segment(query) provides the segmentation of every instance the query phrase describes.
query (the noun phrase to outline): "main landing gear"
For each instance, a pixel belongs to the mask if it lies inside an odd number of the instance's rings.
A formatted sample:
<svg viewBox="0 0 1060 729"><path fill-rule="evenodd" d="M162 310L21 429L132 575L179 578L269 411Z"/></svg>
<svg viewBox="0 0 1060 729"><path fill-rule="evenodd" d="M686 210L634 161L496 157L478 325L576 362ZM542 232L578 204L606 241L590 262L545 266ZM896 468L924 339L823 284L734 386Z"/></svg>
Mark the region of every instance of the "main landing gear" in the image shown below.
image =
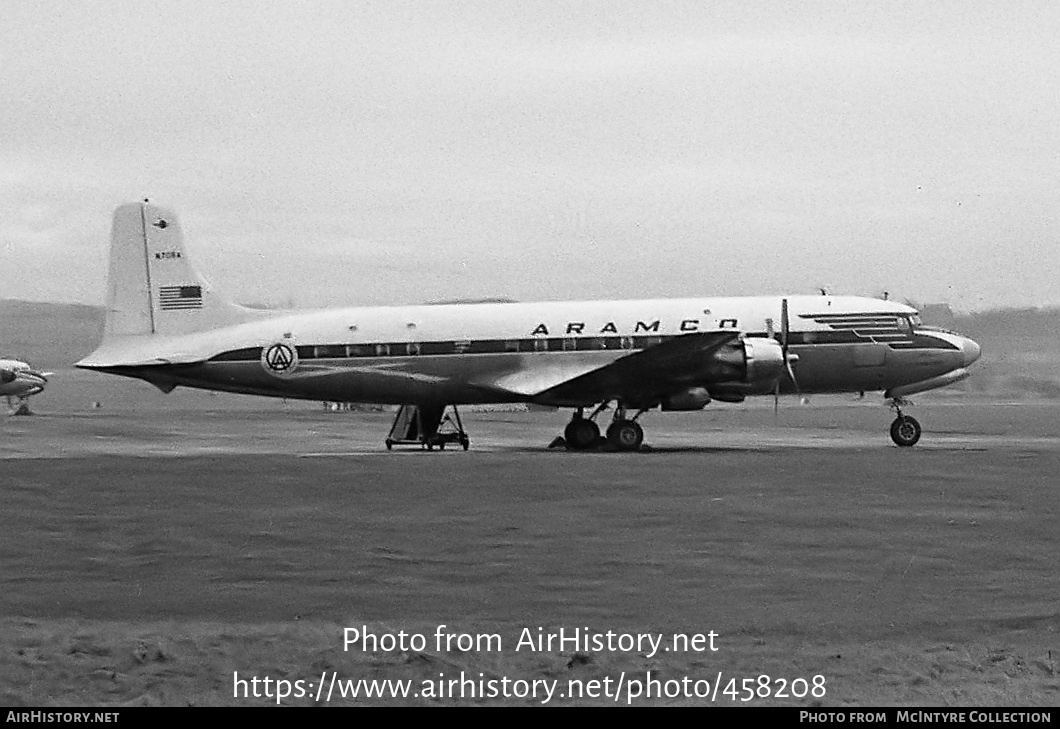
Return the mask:
<svg viewBox="0 0 1060 729"><path fill-rule="evenodd" d="M634 451L640 448L644 438L643 428L636 421L646 409L638 411L632 418L628 420L626 408L619 403L611 423L606 432L606 441L618 451ZM566 446L572 450L585 450L602 444L599 428L595 421L596 416L606 408L609 403L604 402L588 418L584 418L584 409L579 407L563 432Z"/></svg>
<svg viewBox="0 0 1060 729"><path fill-rule="evenodd" d="M583 409L579 408L574 415L564 430L564 438L567 447L572 450L584 450L595 446L601 438L599 428L594 421L583 417Z"/></svg>
<svg viewBox="0 0 1060 729"><path fill-rule="evenodd" d="M897 415L890 428L890 434L894 443L900 447L911 447L919 441L922 433L922 429L919 423L915 418L903 414L900 407L908 402L895 397L891 404Z"/></svg>

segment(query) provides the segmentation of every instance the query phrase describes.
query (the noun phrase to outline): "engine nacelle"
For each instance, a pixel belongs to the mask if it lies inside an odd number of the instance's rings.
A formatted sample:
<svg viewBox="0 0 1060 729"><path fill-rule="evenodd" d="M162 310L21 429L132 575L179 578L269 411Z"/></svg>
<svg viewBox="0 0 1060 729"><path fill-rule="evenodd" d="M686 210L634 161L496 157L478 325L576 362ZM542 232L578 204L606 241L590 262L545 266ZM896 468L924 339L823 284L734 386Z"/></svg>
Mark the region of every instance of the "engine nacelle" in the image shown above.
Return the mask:
<svg viewBox="0 0 1060 729"><path fill-rule="evenodd" d="M727 385L722 388L710 391L714 399L721 402L734 403L742 403L746 398L746 394L736 389L732 389ZM740 386L741 383L735 383L736 386Z"/></svg>
<svg viewBox="0 0 1060 729"><path fill-rule="evenodd" d="M664 398L661 404L662 411L690 411L703 409L706 405L710 403L712 398L710 393L705 387L691 387L683 391L671 395Z"/></svg>
<svg viewBox="0 0 1060 729"><path fill-rule="evenodd" d="M684 378L684 388L664 397L660 403L663 411L700 410L713 400L735 403L741 402L749 395L767 394L773 390L778 379L784 376L786 368L783 349L779 342L770 338L744 338L729 343L713 351L702 363L696 372Z"/></svg>
<svg viewBox="0 0 1060 729"><path fill-rule="evenodd" d="M741 339L716 351L702 370L699 379L710 391L714 399L723 400L722 392L733 398L724 401L740 401L735 399L738 395L763 394L771 391L775 383L785 372L785 366L783 348L777 341L767 338Z"/></svg>
<svg viewBox="0 0 1060 729"><path fill-rule="evenodd" d="M746 370L745 381L753 388L752 392L767 392L773 389L775 383L785 372L786 366L783 348L779 342L770 338L744 339Z"/></svg>

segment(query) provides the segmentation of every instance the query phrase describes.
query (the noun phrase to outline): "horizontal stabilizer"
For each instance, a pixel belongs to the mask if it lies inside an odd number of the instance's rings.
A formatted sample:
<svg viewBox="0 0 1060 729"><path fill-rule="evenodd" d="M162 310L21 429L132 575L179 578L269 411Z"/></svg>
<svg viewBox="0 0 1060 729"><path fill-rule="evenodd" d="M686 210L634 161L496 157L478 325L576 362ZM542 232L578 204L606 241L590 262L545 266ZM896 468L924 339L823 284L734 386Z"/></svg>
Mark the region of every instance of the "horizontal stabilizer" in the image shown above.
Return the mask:
<svg viewBox="0 0 1060 729"><path fill-rule="evenodd" d="M118 367L138 367L181 364L181 365L203 363L209 358L209 349L198 353L187 347L194 344L194 339L150 336L132 336L108 339L95 351L77 363L77 367L87 369L102 369Z"/></svg>

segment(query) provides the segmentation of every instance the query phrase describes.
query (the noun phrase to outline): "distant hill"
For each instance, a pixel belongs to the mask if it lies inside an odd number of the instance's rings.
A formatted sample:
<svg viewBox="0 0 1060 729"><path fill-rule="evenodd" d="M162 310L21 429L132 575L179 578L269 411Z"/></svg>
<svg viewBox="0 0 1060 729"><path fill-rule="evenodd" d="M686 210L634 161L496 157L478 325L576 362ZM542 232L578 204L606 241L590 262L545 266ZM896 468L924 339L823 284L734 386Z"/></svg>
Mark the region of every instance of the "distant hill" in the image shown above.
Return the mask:
<svg viewBox="0 0 1060 729"><path fill-rule="evenodd" d="M954 330L973 338L982 345L983 359L974 366L974 377L951 389L999 395L1024 395L1060 398L1060 309L1005 309L967 314L954 314L945 304L920 305L926 323ZM103 307L0 300L0 356L20 357L43 369L67 368L93 350L99 342L103 327Z"/></svg>
<svg viewBox="0 0 1060 729"><path fill-rule="evenodd" d="M436 306L441 305L483 304L499 304L518 303L513 299L501 297L499 298L482 298L460 299L433 301L427 302L428 305Z"/></svg>
<svg viewBox="0 0 1060 729"><path fill-rule="evenodd" d="M43 303L12 300L0 300L0 356L16 357L28 361L38 368L51 370L69 366L94 350L103 335L104 308L82 305Z"/></svg>
<svg viewBox="0 0 1060 729"><path fill-rule="evenodd" d="M973 376L963 384L968 390L993 394L1028 395L1060 399L1060 309L1038 309L1026 308L997 310L954 317L953 328L979 342L983 350L982 360Z"/></svg>

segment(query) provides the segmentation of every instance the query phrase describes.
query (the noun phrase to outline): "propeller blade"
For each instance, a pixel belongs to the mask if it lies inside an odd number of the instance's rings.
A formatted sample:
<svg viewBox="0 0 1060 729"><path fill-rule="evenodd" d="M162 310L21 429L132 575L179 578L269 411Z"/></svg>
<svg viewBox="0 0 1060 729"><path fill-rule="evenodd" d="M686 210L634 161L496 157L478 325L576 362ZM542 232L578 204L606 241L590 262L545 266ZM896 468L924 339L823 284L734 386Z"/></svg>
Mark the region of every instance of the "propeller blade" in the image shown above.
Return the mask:
<svg viewBox="0 0 1060 729"><path fill-rule="evenodd" d="M788 352L789 340L789 319L788 298L783 298L781 304L781 343L785 358Z"/></svg>
<svg viewBox="0 0 1060 729"><path fill-rule="evenodd" d="M794 386L797 394L801 395L801 391L790 360L786 360L786 366L788 375L791 379Z"/></svg>
<svg viewBox="0 0 1060 729"><path fill-rule="evenodd" d="M781 304L781 342L785 368L788 375L792 382L797 393L801 393L792 365L793 360L797 359L797 356L789 355L789 336L790 328L789 307L788 298L783 298ZM779 394L779 380L776 389Z"/></svg>

